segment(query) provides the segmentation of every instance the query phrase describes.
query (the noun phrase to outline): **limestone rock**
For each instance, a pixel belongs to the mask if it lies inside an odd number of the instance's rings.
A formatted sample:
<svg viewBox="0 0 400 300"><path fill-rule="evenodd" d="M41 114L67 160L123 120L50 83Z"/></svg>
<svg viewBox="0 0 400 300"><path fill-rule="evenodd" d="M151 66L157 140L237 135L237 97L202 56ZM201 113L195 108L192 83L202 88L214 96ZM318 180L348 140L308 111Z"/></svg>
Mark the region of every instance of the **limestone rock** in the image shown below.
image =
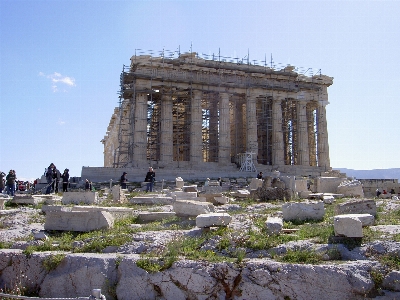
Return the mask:
<svg viewBox="0 0 400 300"><path fill-rule="evenodd" d="M361 214L365 213L370 214L374 216L376 216L377 209L375 200L369 199L365 199L363 200L351 200L344 203L340 204L335 207L335 213L338 214Z"/></svg>
<svg viewBox="0 0 400 300"><path fill-rule="evenodd" d="M261 179L256 178L252 178L249 188L251 190L255 190L262 187L263 183L263 180Z"/></svg>
<svg viewBox="0 0 400 300"><path fill-rule="evenodd" d="M197 216L196 219L196 226L200 228L212 227L217 226L227 226L233 218L228 214L226 213L210 213L208 214L202 214Z"/></svg>
<svg viewBox="0 0 400 300"><path fill-rule="evenodd" d="M142 223L151 222L174 217L177 214L174 212L140 212L138 215L138 221Z"/></svg>
<svg viewBox="0 0 400 300"><path fill-rule="evenodd" d="M382 287L386 289L396 291L400 291L400 271L396 270L394 270L390 272L384 277L382 284Z"/></svg>
<svg viewBox="0 0 400 300"><path fill-rule="evenodd" d="M127 201L127 199L124 191L121 187L120 185L114 185L111 190L112 195L113 199L113 202L122 203L126 203Z"/></svg>
<svg viewBox="0 0 400 300"><path fill-rule="evenodd" d="M267 233L271 235L278 234L280 233L283 227L283 221L281 218L275 217L268 217L265 223L265 225Z"/></svg>
<svg viewBox="0 0 400 300"><path fill-rule="evenodd" d="M346 197L360 197L360 198L364 197L363 187L361 182L357 180L350 181L346 180L342 182L341 182L338 187L337 189L337 193L342 194Z"/></svg>
<svg viewBox="0 0 400 300"><path fill-rule="evenodd" d="M261 201L276 200L285 200L291 199L291 193L290 191L283 188L275 187L267 188L261 187L263 188L260 188L255 192L257 196Z"/></svg>
<svg viewBox="0 0 400 300"><path fill-rule="evenodd" d="M84 232L101 229L107 229L113 227L114 219L110 213L105 211L53 211L55 210L46 212L46 221L44 225L44 230L51 230L74 231L80 231Z"/></svg>
<svg viewBox="0 0 400 300"><path fill-rule="evenodd" d="M334 217L334 227L335 235L337 236L341 236L357 238L363 237L362 227L362 223L358 217L350 215L339 215Z"/></svg>
<svg viewBox="0 0 400 300"><path fill-rule="evenodd" d="M86 191L84 192L64 192L62 199L62 204L94 204L99 202L98 194L99 193L90 191Z"/></svg>
<svg viewBox="0 0 400 300"><path fill-rule="evenodd" d="M286 203L282 205L283 220L305 220L309 219L314 220L319 220L323 219L325 212L324 207L324 203L321 201L309 201L305 202L296 202Z"/></svg>
<svg viewBox="0 0 400 300"><path fill-rule="evenodd" d="M201 202L189 200L178 200L173 203L173 209L175 212L177 216L197 216L201 214L205 214L210 213L215 211L214 205L211 203L205 202Z"/></svg>

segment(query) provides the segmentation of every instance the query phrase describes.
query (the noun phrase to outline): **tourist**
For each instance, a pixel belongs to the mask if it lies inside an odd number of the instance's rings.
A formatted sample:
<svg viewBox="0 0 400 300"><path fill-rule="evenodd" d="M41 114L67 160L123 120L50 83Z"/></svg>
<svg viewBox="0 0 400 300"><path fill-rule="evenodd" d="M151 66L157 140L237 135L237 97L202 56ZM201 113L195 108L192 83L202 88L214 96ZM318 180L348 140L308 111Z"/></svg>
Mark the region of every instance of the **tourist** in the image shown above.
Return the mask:
<svg viewBox="0 0 400 300"><path fill-rule="evenodd" d="M263 177L263 172L260 171L258 175L257 174L257 179L261 179L262 181Z"/></svg>
<svg viewBox="0 0 400 300"><path fill-rule="evenodd" d="M151 193L153 190L153 186L155 179L155 172L154 172L152 167L149 167L149 171L147 173L145 178L145 182L147 182L146 192L150 191Z"/></svg>
<svg viewBox="0 0 400 300"><path fill-rule="evenodd" d="M65 169L62 175L61 176L63 183L63 192L67 192L68 185L69 179L69 169Z"/></svg>
<svg viewBox="0 0 400 300"><path fill-rule="evenodd" d="M387 191L384 189L382 193L382 194L386 195L384 194L387 194Z"/></svg>
<svg viewBox="0 0 400 300"><path fill-rule="evenodd" d="M15 191L16 175L14 170L10 170L7 176L6 177L7 193L11 195L12 196L14 196Z"/></svg>
<svg viewBox="0 0 400 300"><path fill-rule="evenodd" d="M5 181L4 179L6 175L4 172L0 171L0 193L4 192L3 191L4 188L5 190Z"/></svg>
<svg viewBox="0 0 400 300"><path fill-rule="evenodd" d="M380 188L376 189L376 197L379 197L381 193L379 190L379 189Z"/></svg>
<svg viewBox="0 0 400 300"><path fill-rule="evenodd" d="M52 183L55 193L58 193L58 189L59 183L61 176L60 172L56 167L54 164L53 175L53 185Z"/></svg>
<svg viewBox="0 0 400 300"><path fill-rule="evenodd" d="M85 181L85 191L91 191L92 189L92 184L87 178Z"/></svg>
<svg viewBox="0 0 400 300"><path fill-rule="evenodd" d="M393 188L390 190L390 194L393 194L391 195L395 194L395 190Z"/></svg>
<svg viewBox="0 0 400 300"><path fill-rule="evenodd" d="M222 180L219 176L218 181L220 186L222 186Z"/></svg>
<svg viewBox="0 0 400 300"><path fill-rule="evenodd" d="M126 189L127 188L127 184L128 180L126 176L127 176L127 172L123 172L123 173L120 179L121 184L121 188L124 189Z"/></svg>
<svg viewBox="0 0 400 300"><path fill-rule="evenodd" d="M204 186L209 186L210 182L210 178L207 178L204 184Z"/></svg>
<svg viewBox="0 0 400 300"><path fill-rule="evenodd" d="M45 194L50 194L52 190L53 184L53 170L55 166L52 162L47 169L45 173L47 183L48 185Z"/></svg>

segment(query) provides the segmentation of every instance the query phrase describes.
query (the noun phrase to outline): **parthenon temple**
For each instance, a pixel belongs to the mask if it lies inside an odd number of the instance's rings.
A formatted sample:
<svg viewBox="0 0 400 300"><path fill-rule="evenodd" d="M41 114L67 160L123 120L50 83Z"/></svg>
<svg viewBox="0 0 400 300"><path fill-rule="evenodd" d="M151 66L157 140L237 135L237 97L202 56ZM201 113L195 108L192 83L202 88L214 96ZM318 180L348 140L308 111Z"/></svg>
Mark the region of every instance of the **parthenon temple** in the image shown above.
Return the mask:
<svg viewBox="0 0 400 300"><path fill-rule="evenodd" d="M313 75L298 71L295 67L288 65L279 69L250 60L244 61L224 59L219 56L202 56L194 52L175 55L132 55L130 67L124 66L121 76L120 106L115 109L103 140L104 148L104 167L121 168L145 168L152 166L159 169L224 170L240 171L275 170L296 175L319 174L330 169L326 108L328 101L327 89L333 82L333 78L320 73Z"/></svg>

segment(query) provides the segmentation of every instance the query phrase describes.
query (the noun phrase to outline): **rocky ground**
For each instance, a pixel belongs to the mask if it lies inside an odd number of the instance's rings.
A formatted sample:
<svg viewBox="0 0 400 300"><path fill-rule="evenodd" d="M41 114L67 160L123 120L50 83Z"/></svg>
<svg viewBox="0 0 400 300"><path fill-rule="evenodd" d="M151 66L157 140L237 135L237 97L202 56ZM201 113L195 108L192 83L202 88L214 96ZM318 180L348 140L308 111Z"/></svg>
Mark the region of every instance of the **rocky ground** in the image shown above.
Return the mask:
<svg viewBox="0 0 400 300"><path fill-rule="evenodd" d="M309 250L324 254L323 259L326 263L333 262L337 263L338 259L345 263L360 261L369 262L377 268L381 268L383 276L379 283L381 288L394 291L373 295L381 299L400 299L396 292L400 292L400 262L400 243L396 241L400 230L400 213L397 215L392 213L400 210L400 202L389 199L377 201L378 208L382 216L390 213L394 216L393 224L370 226L371 230L379 232L375 240L361 243L351 247L341 242L325 244L318 243L312 238L287 242L268 249L257 250L246 248L240 248L245 254L243 259L251 261L255 259L273 259L275 255L285 254L290 250ZM257 217L267 214L282 217L281 202L256 202L246 206L241 205L240 199L217 207L217 212L227 212L232 216L232 220L228 227L233 230L229 237L230 241L229 246L222 249L218 246L222 238L217 235L206 240L201 246L200 250L211 250L221 256L230 256L233 251L238 250L239 241L246 238L247 232L260 230L254 223ZM42 241L34 239L35 233L44 232L44 225L45 217L41 209L24 206L6 208L8 209L0 211L0 243L10 249L25 249L30 245L38 245ZM102 249L103 253L123 255L143 254L152 252L161 253L169 242L180 237L200 237L205 231L196 227L194 219L182 219L181 221L186 229L169 229L167 224L165 230L151 231L143 231L137 230L133 233L129 242L119 246L112 246ZM377 257L387 255L397 258L397 264L383 267ZM155 207L144 207L143 210L172 211L172 205L159 205ZM332 249L340 255L330 256L329 254ZM141 227L141 224L132 224L131 226L137 229ZM76 241L76 246L79 246L86 241Z"/></svg>

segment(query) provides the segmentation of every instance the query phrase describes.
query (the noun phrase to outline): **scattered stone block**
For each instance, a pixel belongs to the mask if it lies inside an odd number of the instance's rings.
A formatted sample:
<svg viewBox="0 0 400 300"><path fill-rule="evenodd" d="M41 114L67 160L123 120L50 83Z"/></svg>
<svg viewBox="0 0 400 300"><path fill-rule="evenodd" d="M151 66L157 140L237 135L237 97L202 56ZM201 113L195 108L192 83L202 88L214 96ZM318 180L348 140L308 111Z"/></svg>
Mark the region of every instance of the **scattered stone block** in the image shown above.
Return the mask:
<svg viewBox="0 0 400 300"><path fill-rule="evenodd" d="M347 202L340 204L338 204L335 208L335 212L337 215L346 214L370 214L374 216L376 216L377 210L375 201L371 199L366 199L364 200L351 200Z"/></svg>
<svg viewBox="0 0 400 300"><path fill-rule="evenodd" d="M283 226L283 221L281 218L275 217L268 217L265 223L266 231L269 235L276 235L281 233Z"/></svg>
<svg viewBox="0 0 400 300"><path fill-rule="evenodd" d="M198 192L197 187L197 185L193 185L189 186L183 186L182 190L184 191L182 192L196 192L196 193Z"/></svg>
<svg viewBox="0 0 400 300"><path fill-rule="evenodd" d="M175 212L177 216L197 216L201 214L207 214L215 211L214 205L212 203L206 202L201 202L190 200L176 200L173 204L173 209Z"/></svg>
<svg viewBox="0 0 400 300"><path fill-rule="evenodd" d="M357 217L350 215L336 215L338 216L334 216L334 228L335 236L340 236L351 237L356 238L363 237L362 227L362 223L360 219Z"/></svg>
<svg viewBox="0 0 400 300"><path fill-rule="evenodd" d="M214 199L217 204L225 204L229 203L229 197L222 195L224 196L220 196L214 197Z"/></svg>
<svg viewBox="0 0 400 300"><path fill-rule="evenodd" d="M5 209L5 205L4 205L6 201L7 201L11 198L8 197L8 194L7 197L0 196L0 210L4 210ZM3 195L2 193L1 195Z"/></svg>
<svg viewBox="0 0 400 300"><path fill-rule="evenodd" d="M250 196L250 192L247 190L245 190L241 189L243 190L238 190L232 193L232 196L239 198L246 198Z"/></svg>
<svg viewBox="0 0 400 300"><path fill-rule="evenodd" d="M252 178L249 188L251 190L255 190L262 187L263 183L263 180L261 179L256 178Z"/></svg>
<svg viewBox="0 0 400 300"><path fill-rule="evenodd" d="M221 197L224 195L221 193L200 193L201 197L205 198L205 202L209 202L215 204L217 203L215 199L215 197Z"/></svg>
<svg viewBox="0 0 400 300"><path fill-rule="evenodd" d="M136 204L171 204L174 202L174 198L171 196L165 196L158 194L149 194L147 195L134 197L129 199L129 203Z"/></svg>
<svg viewBox="0 0 400 300"><path fill-rule="evenodd" d="M346 214L344 215L339 215L342 216L355 217L359 219L361 221L362 225L362 227L371 226L373 226L375 221L375 217L370 214Z"/></svg>
<svg viewBox="0 0 400 300"><path fill-rule="evenodd" d="M332 204L335 200L335 198L331 195L323 195L323 202L326 204Z"/></svg>
<svg viewBox="0 0 400 300"><path fill-rule="evenodd" d="M62 204L94 204L99 202L98 192L87 191L83 191L85 192L64 192L62 199Z"/></svg>
<svg viewBox="0 0 400 300"><path fill-rule="evenodd" d="M226 226L231 222L232 218L229 214L225 213L207 213L205 214L201 214L196 217L196 226L200 228L205 228L219 226Z"/></svg>
<svg viewBox="0 0 400 300"><path fill-rule="evenodd" d="M176 200L197 200L197 192L191 192L175 191L172 195L175 199Z"/></svg>
<svg viewBox="0 0 400 300"><path fill-rule="evenodd" d="M177 216L175 212L140 212L138 215L138 221L141 223L145 223L149 222L156 221L173 217Z"/></svg>
<svg viewBox="0 0 400 300"><path fill-rule="evenodd" d="M299 198L306 199L304 198L309 198L309 195L312 193L309 191L299 191L298 194Z"/></svg>
<svg viewBox="0 0 400 300"><path fill-rule="evenodd" d="M346 197L358 197L363 198L364 196L363 187L361 182L357 180L350 181L346 180L342 182L338 185L337 192L338 193L342 194Z"/></svg>
<svg viewBox="0 0 400 300"><path fill-rule="evenodd" d="M388 290L390 290L398 292L400 291L400 271L396 270L392 270L385 276L382 282L382 288Z"/></svg>
<svg viewBox="0 0 400 300"><path fill-rule="evenodd" d="M125 192L127 190L122 189L120 185L114 185L111 190L113 201L113 202L122 203L127 203L128 201L126 197Z"/></svg>
<svg viewBox="0 0 400 300"><path fill-rule="evenodd" d="M184 184L184 182L182 178L181 177L177 177L176 180L176 188L181 189L183 188Z"/></svg>
<svg viewBox="0 0 400 300"><path fill-rule="evenodd" d="M202 191L207 194L217 194L222 192L223 190L223 188L222 187L218 185L219 186L204 186L202 187Z"/></svg>
<svg viewBox="0 0 400 300"><path fill-rule="evenodd" d="M12 203L17 204L27 204L36 205L44 201L43 200L43 199L35 197L31 196L33 195L23 194L15 194L13 198L9 201Z"/></svg>
<svg viewBox="0 0 400 300"><path fill-rule="evenodd" d="M73 231L86 232L94 230L105 229L113 228L114 219L110 213L105 211L69 211L65 210L57 211L52 210L46 212L46 220L44 225L44 229L47 230Z"/></svg>
<svg viewBox="0 0 400 300"><path fill-rule="evenodd" d="M33 233L35 241L36 240L47 240L48 238L46 234L42 231L37 232Z"/></svg>
<svg viewBox="0 0 400 300"><path fill-rule="evenodd" d="M392 195L392 194L389 193L385 194L381 193L379 196L380 199L391 199Z"/></svg>
<svg viewBox="0 0 400 300"><path fill-rule="evenodd" d="M291 220L308 220L306 219L315 220L319 220L323 219L325 211L324 208L324 203L321 201L309 201L305 202L296 202L286 203L282 205L283 219L288 221Z"/></svg>

